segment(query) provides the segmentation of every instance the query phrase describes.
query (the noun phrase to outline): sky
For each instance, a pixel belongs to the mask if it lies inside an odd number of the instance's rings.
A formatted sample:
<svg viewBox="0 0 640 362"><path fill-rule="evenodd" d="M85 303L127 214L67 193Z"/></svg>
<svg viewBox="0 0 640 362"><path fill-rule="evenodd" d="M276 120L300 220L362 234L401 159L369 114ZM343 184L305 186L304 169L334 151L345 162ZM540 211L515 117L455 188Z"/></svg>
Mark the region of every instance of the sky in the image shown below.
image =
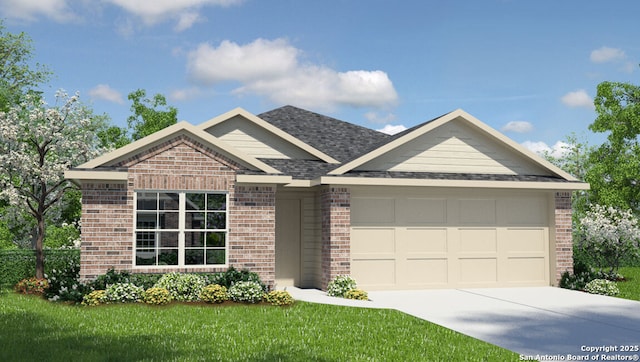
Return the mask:
<svg viewBox="0 0 640 362"><path fill-rule="evenodd" d="M178 109L178 118L196 125L239 106L256 115L284 105L291 105L392 134L460 108L533 151L559 152L567 136L573 133L590 144L599 145L605 137L587 130L597 116L593 104L597 84L607 81L638 83L640 57L639 24L640 2L633 0L482 0L454 1L322 0L0 0L0 15L8 32L26 32L33 41L34 61L47 65L55 77L43 88L50 104L57 89L75 93L98 114L108 114L115 125L125 127L131 104L126 95L137 89L145 89L149 98L158 92L166 96L169 104Z"/></svg>

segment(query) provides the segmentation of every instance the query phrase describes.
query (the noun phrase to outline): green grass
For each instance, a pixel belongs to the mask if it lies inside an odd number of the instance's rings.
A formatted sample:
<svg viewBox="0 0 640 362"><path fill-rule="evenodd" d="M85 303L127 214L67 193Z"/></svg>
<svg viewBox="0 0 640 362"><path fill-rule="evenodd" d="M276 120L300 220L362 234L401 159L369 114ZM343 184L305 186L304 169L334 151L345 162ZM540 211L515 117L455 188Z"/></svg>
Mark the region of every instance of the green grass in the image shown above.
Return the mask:
<svg viewBox="0 0 640 362"><path fill-rule="evenodd" d="M370 360L383 361L444 361L498 361L517 360L517 354L396 311L344 307L298 302L294 306L285 308L262 305L254 306L242 305L220 306L173 304L162 308L138 304L91 307L71 306L6 291L0 294L0 361L75 361L323 361Z"/></svg>
<svg viewBox="0 0 640 362"><path fill-rule="evenodd" d="M640 267L621 267L618 272L623 275L626 280L622 282L618 282L617 284L620 291L619 297L621 298L640 301Z"/></svg>

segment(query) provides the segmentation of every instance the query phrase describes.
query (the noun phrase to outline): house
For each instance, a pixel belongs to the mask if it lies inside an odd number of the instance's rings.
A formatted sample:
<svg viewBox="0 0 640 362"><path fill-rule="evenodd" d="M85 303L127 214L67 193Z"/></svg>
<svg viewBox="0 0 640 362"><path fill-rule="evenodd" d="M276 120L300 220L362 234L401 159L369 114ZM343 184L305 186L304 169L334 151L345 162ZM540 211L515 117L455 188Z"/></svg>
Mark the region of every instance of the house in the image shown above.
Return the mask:
<svg viewBox="0 0 640 362"><path fill-rule="evenodd" d="M146 273L223 271L230 266L256 271L268 285L324 288L336 275L351 274L363 289L395 289L532 286L556 285L562 272L572 269L571 192L589 187L460 109L456 110L392 136L288 105L256 116L239 107L197 126L182 122L69 170L65 175L82 187L82 212L81 279L90 279L112 268Z"/></svg>

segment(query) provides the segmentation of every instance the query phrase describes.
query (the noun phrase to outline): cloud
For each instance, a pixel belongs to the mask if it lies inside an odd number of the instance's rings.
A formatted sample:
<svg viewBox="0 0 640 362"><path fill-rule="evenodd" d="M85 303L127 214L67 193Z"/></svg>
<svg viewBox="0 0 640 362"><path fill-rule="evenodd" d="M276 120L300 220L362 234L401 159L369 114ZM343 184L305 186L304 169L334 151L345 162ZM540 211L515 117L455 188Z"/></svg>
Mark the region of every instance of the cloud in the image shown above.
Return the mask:
<svg viewBox="0 0 640 362"><path fill-rule="evenodd" d="M377 131L391 135L393 135L401 132L407 129L408 128L403 125L395 125L387 124L381 129L377 129Z"/></svg>
<svg viewBox="0 0 640 362"><path fill-rule="evenodd" d="M384 115L380 115L379 113L375 112L368 112L364 114L364 116L369 122L374 123L381 124L388 123L395 120L396 118L395 114L391 113L388 113Z"/></svg>
<svg viewBox="0 0 640 362"><path fill-rule="evenodd" d="M98 99L120 104L124 104L124 100L120 92L115 90L106 84L100 84L88 91L91 98Z"/></svg>
<svg viewBox="0 0 640 362"><path fill-rule="evenodd" d="M36 21L40 16L62 23L72 21L78 17L74 14L69 7L66 0L0 0L0 11L4 17L14 19L29 21Z"/></svg>
<svg viewBox="0 0 640 362"><path fill-rule="evenodd" d="M572 108L581 107L592 109L594 108L593 100L587 93L584 89L581 89L576 91L568 93L561 98L562 103Z"/></svg>
<svg viewBox="0 0 640 362"><path fill-rule="evenodd" d="M590 56L590 60L595 63L602 63L623 60L626 58L625 52L620 49L603 46L603 47L592 51Z"/></svg>
<svg viewBox="0 0 640 362"><path fill-rule="evenodd" d="M201 91L197 88L188 88L184 89L177 89L171 92L168 96L169 99L173 101L183 101L192 99L198 97L201 93Z"/></svg>
<svg viewBox="0 0 640 362"><path fill-rule="evenodd" d="M546 154L550 155L556 158L562 158L570 151L571 145L567 143L562 141L557 141L552 147L548 146L545 142L539 141L526 141L522 143L524 147L537 154L543 156Z"/></svg>
<svg viewBox="0 0 640 362"><path fill-rule="evenodd" d="M107 0L111 3L121 8L127 12L141 19L145 25L154 25L168 19L176 19L177 23L174 29L177 31L182 31L188 29L196 22L203 19L198 11L201 7L210 6L215 6L224 7L239 4L243 0L134 0Z"/></svg>
<svg viewBox="0 0 640 362"><path fill-rule="evenodd" d="M225 82L237 82L241 85L233 90L235 95L254 94L266 97L275 103L286 104L294 104L301 107L310 107L330 110L339 105L346 105L358 107L385 107L397 103L397 94L393 85L387 74L382 71L353 70L344 72L339 72L322 65L308 64L299 62L303 52L293 46L287 40L279 38L274 40L258 39L243 46L230 41L222 41L218 47L202 44L188 54L187 72L190 79L196 83L203 85L213 85Z"/></svg>
<svg viewBox="0 0 640 362"><path fill-rule="evenodd" d="M530 123L525 121L510 121L504 126L500 129L504 132L527 133L532 131L534 126Z"/></svg>

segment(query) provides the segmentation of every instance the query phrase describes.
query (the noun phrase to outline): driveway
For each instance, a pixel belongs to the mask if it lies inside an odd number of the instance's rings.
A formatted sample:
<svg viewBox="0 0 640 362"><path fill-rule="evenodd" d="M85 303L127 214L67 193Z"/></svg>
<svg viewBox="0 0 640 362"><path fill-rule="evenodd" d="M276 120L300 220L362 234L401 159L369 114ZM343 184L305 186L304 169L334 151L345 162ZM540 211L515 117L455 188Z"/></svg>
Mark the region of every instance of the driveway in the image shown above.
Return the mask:
<svg viewBox="0 0 640 362"><path fill-rule="evenodd" d="M596 295L552 287L532 287L526 288L423 290L409 291L374 291L369 293L370 302L348 301L338 298L327 297L325 293L315 290L288 289L295 299L308 301L366 307L395 309L484 341L494 344L521 354L521 359L532 358L555 360L584 360L579 358L588 354L588 360L605 360L604 355L622 360L627 356L636 361L640 353L640 302Z"/></svg>

